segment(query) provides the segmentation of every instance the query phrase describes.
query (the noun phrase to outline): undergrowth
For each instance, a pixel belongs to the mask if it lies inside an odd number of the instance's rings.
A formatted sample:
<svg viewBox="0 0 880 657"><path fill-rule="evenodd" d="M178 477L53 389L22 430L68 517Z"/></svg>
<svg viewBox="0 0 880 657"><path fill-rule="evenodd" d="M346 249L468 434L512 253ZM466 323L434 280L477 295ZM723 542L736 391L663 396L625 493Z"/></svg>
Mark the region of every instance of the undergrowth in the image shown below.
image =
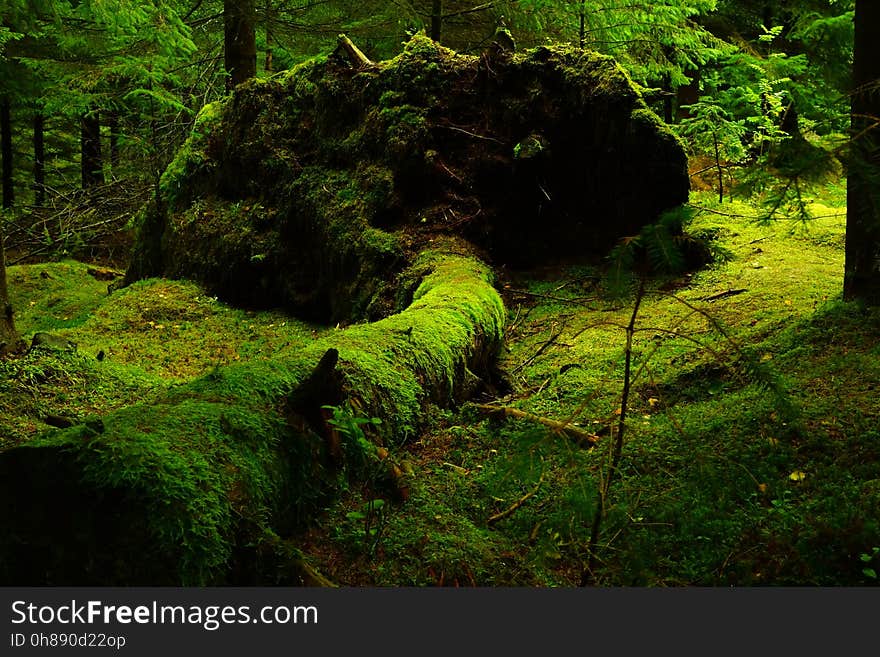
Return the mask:
<svg viewBox="0 0 880 657"><path fill-rule="evenodd" d="M707 196L693 195L698 211L687 231L713 237L718 255L715 264L694 273L655 279L647 288L633 336L633 379L618 479L611 489L597 550L595 584L612 586L749 585L859 585L876 583L875 560L880 538L880 395L880 313L842 302L844 213L833 191L813 207L813 222L758 222L759 213L743 201L718 205ZM620 412L625 332L632 305L607 296L595 267L567 266L509 277L504 288L509 314L502 368L512 379L513 393L496 402L542 418L569 421L598 440L590 451L528 419L486 417L474 406L465 406L407 449L418 476L411 499L386 511L389 525L379 551L368 561L357 551L358 536L340 507L307 539L308 550L342 581L358 584L576 586L589 557L588 542L596 507L596 492ZM353 492L348 505L363 503Z"/></svg>
<svg viewBox="0 0 880 657"><path fill-rule="evenodd" d="M713 239L716 263L695 272L656 278L647 286L633 333L631 390L627 406L626 437L595 550L594 583L607 586L856 585L875 584L880 540L880 313L841 301L844 225L840 195L833 190L813 207L813 222L757 222L758 213L744 202L715 204L708 194L691 196L696 212L687 232ZM506 397L475 400L520 411L520 418L487 413L476 403L445 411L434 407L422 421L427 430L394 449L406 482L403 501L392 499L372 483L372 471L346 483L338 498L296 542L302 553L334 582L347 585L574 586L590 558L589 535L597 507L596 493L619 420L626 326L632 313L631 302L608 294L598 267L572 265L522 273L507 272L502 287L508 314L500 366L510 390ZM26 338L45 330L75 343L72 350L35 349L22 357L0 363L0 423L5 447L46 431L46 415L91 416L142 401L233 361L273 358L296 350L327 331L280 315L230 309L190 284L151 279L111 294L77 262L11 267L10 276L18 324ZM359 447L358 428L373 423L350 409L333 420ZM534 420L567 421L592 440L585 445Z"/></svg>

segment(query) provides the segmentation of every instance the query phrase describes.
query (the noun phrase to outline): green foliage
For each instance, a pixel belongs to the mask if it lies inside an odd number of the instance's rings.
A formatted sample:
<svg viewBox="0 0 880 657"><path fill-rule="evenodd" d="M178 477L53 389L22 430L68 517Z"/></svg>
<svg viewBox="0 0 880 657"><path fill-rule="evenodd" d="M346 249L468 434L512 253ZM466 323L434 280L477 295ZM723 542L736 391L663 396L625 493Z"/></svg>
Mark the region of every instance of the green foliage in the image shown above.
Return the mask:
<svg viewBox="0 0 880 657"><path fill-rule="evenodd" d="M557 0L530 0L523 4L541 14L540 29L576 43L581 40L580 25L583 20L582 45L614 57L629 71L633 78L644 84L663 81L676 86L688 83L687 73L714 61L732 48L702 26L696 19L713 11L716 4L715 0L665 0L661 2L632 2L628 0L604 0L598 3L574 3Z"/></svg>
<svg viewBox="0 0 880 657"><path fill-rule="evenodd" d="M646 276L650 273L669 274L680 273L687 264L685 249L697 244L708 249L703 242L693 235L687 235L684 231L693 218L694 210L686 205L663 212L657 222L644 226L638 235L625 237L614 247L608 257L609 265L605 280L607 289L610 294L618 297L629 293L632 289L634 279Z"/></svg>
<svg viewBox="0 0 880 657"><path fill-rule="evenodd" d="M368 426L376 427L382 424L381 418L369 418L357 416L349 404L344 407L334 406L322 406L333 415L326 421L332 426L344 437L343 446L346 462L355 473L371 478L370 474L379 460L378 449L377 445L366 436L363 427Z"/></svg>
<svg viewBox="0 0 880 657"><path fill-rule="evenodd" d="M362 521L364 528L364 551L370 557L374 556L387 527L387 506L384 499L370 499L359 510L348 512L345 517L351 521Z"/></svg>
<svg viewBox="0 0 880 657"><path fill-rule="evenodd" d="M865 577L871 580L877 580L877 571L869 565L873 563L880 555L880 547L875 547L872 548L870 553L861 553L859 556L860 561L865 565L862 570Z"/></svg>

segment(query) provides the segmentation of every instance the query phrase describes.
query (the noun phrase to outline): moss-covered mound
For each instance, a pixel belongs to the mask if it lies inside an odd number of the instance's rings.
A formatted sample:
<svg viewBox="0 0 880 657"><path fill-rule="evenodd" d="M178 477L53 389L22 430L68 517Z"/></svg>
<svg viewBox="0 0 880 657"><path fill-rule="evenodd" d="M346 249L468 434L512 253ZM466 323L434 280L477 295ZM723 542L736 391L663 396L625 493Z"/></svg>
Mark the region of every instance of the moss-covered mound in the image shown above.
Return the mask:
<svg viewBox="0 0 880 657"><path fill-rule="evenodd" d="M204 107L188 142L161 178L162 197L144 210L128 281L154 275L195 278L226 300L245 304L284 306L316 319L333 321L386 315L398 302L389 281L423 245L440 234L460 234L490 254L498 265L545 261L562 256L604 254L620 236L631 234L669 208L686 201L688 190L686 157L678 142L643 102L635 86L611 58L565 46L542 47L520 54L492 51L480 56L462 56L418 35L396 59L357 67L340 54L307 62L293 70L240 86L229 100Z"/></svg>

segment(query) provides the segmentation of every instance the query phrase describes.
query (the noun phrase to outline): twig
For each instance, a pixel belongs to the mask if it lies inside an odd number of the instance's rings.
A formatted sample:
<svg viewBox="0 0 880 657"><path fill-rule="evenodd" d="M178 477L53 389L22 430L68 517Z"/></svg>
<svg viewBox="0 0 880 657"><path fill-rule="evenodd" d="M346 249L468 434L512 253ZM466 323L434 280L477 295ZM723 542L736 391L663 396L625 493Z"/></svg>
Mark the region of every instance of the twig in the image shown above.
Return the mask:
<svg viewBox="0 0 880 657"><path fill-rule="evenodd" d="M705 301L714 301L736 295L749 291L743 288L741 289L729 289L729 290L704 297L702 297L698 300Z"/></svg>
<svg viewBox="0 0 880 657"><path fill-rule="evenodd" d="M443 461L441 464L449 468L458 474L463 475L467 475L471 472L467 469L452 463Z"/></svg>
<svg viewBox="0 0 880 657"><path fill-rule="evenodd" d="M509 323L505 331L505 336L510 336L514 331L519 320L520 313L521 309L521 304L517 304L516 313L513 321Z"/></svg>
<svg viewBox="0 0 880 657"><path fill-rule="evenodd" d="M645 291L645 281L643 277L640 281L633 308L626 332L625 360L623 384L617 430L612 447L611 458L605 478L599 483L597 493L597 503L594 515L588 547L588 564L583 570L580 586L586 586L594 581L598 559L597 548L611 485L616 475L623 448L629 397L631 390L631 373L633 342L637 317Z"/></svg>
<svg viewBox="0 0 880 657"><path fill-rule="evenodd" d="M487 524L491 525L498 521L510 516L518 509L523 506L526 502L538 492L544 480L544 474L543 470L535 487L535 488L524 495L509 507L503 511L493 515L487 519Z"/></svg>
<svg viewBox="0 0 880 657"><path fill-rule="evenodd" d="M490 141L503 145L506 143L502 141L495 138L470 132L461 128L454 126L442 124L437 124L436 127L444 128L450 130L462 133L469 136L479 139L483 140Z"/></svg>
<svg viewBox="0 0 880 657"><path fill-rule="evenodd" d="M589 301L596 301L597 297L573 297L569 298L556 296L547 294L536 293L518 289L507 289L508 293L555 301L566 303L579 303Z"/></svg>
<svg viewBox="0 0 880 657"><path fill-rule="evenodd" d="M565 327L561 328L555 333L539 348L537 352L523 362L512 370L512 373L515 374L531 363L537 358L560 337Z"/></svg>
<svg viewBox="0 0 880 657"><path fill-rule="evenodd" d="M563 435L572 440L581 447L591 448L601 439L597 435L575 426L568 422L564 422L526 412L513 407L488 404L477 404L477 408L482 411L493 414L499 414L509 417L531 421L551 428L555 433Z"/></svg>
<svg viewBox="0 0 880 657"><path fill-rule="evenodd" d="M699 211L731 218L742 218L754 220L759 220L763 217L736 213L729 213L697 205L689 202L686 206L695 209Z"/></svg>

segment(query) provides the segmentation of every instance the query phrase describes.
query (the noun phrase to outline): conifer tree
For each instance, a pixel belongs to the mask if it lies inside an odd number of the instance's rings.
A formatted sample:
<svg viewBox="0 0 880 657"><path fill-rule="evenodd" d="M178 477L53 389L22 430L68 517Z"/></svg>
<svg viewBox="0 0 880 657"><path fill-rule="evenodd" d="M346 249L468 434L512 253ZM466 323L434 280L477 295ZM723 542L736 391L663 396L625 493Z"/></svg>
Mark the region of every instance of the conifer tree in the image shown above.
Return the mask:
<svg viewBox="0 0 880 657"><path fill-rule="evenodd" d="M255 13L253 0L224 0L223 10L224 20L224 54L225 70L229 76L227 88L231 89L256 75Z"/></svg>
<svg viewBox="0 0 880 657"><path fill-rule="evenodd" d="M8 95L4 94L0 99L0 158L2 158L2 209L10 209L14 203L14 191L12 158L13 158L11 112L11 103Z"/></svg>

